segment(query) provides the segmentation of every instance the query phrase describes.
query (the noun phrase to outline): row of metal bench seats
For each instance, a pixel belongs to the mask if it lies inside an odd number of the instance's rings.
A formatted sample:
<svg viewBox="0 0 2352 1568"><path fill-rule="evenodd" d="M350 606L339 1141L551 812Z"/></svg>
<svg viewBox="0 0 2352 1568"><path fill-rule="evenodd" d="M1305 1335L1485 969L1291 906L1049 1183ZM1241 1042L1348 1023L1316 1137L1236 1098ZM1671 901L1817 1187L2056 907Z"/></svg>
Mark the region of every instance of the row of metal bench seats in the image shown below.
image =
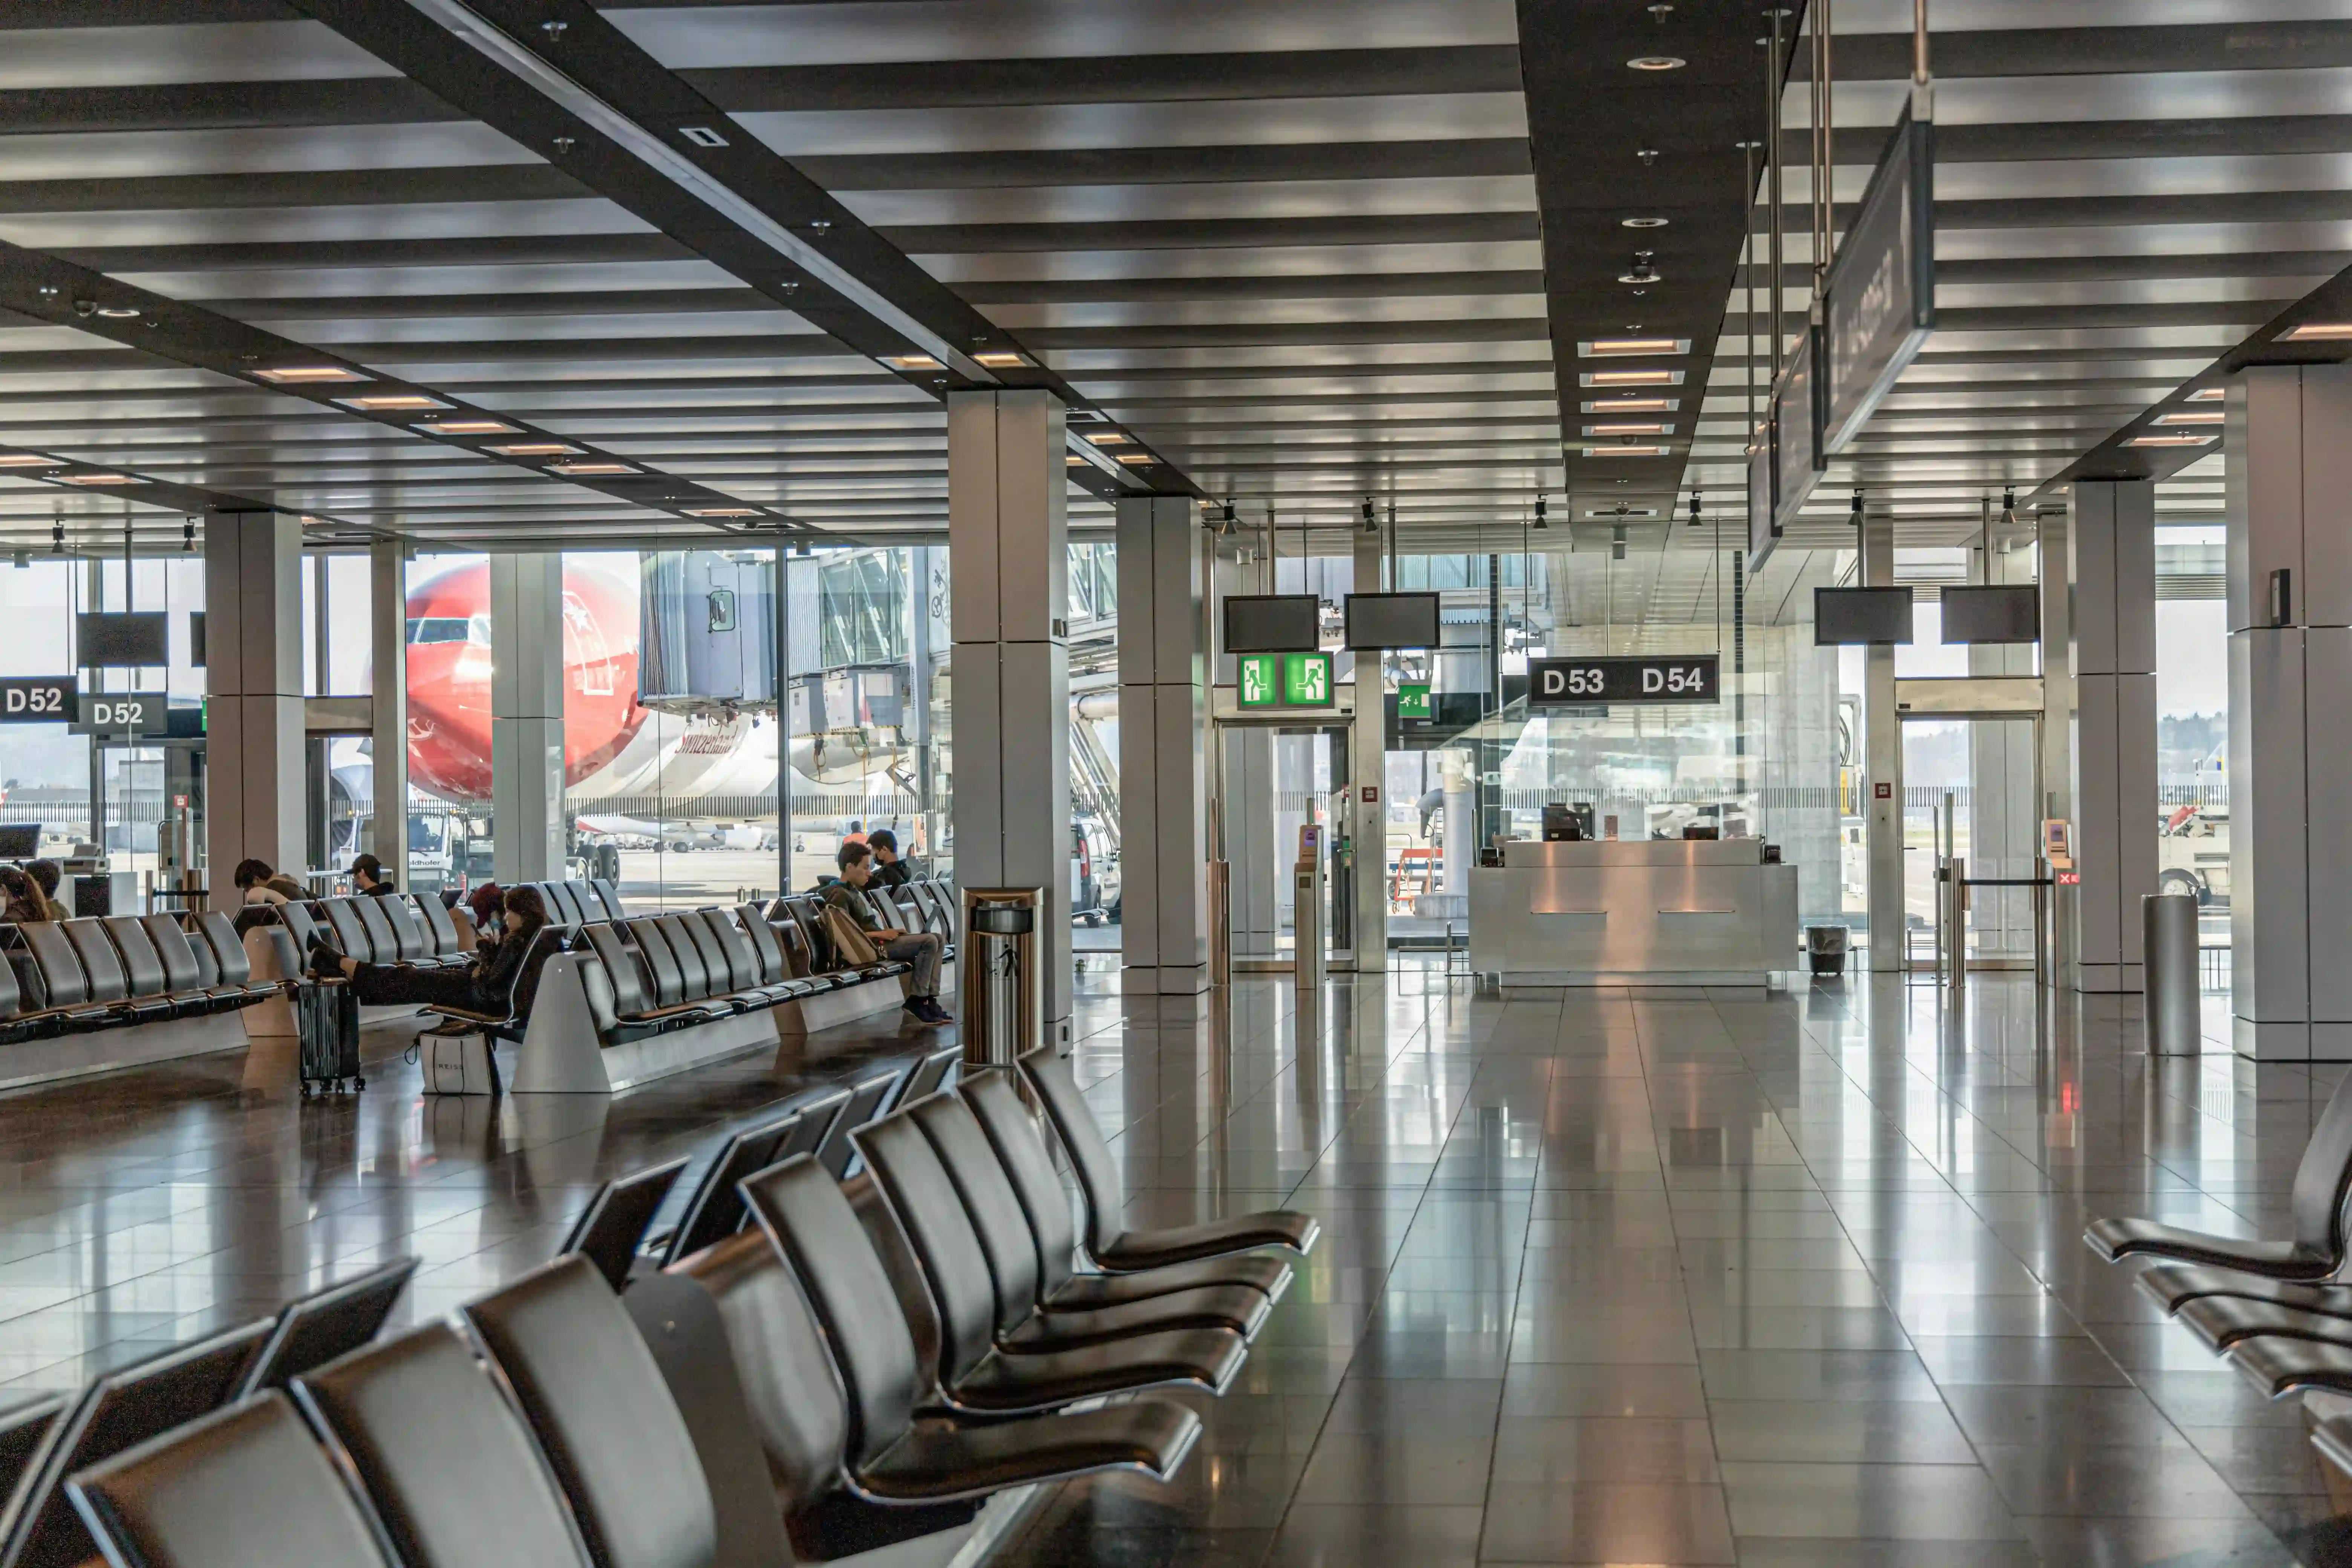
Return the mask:
<svg viewBox="0 0 2352 1568"><path fill-rule="evenodd" d="M347 1568L448 1568L497 1562L603 1568L785 1568L804 1557L835 1560L963 1523L992 1494L1117 1468L1171 1478L1199 1438L1201 1417L1183 1405L1150 1398L1102 1405L1105 1397L1167 1386L1213 1394L1228 1385L1292 1272L1279 1258L1241 1255L1259 1245L1311 1246L1313 1223L1295 1215L1234 1222L1222 1246L1129 1272L1073 1274L1081 1249L1047 1145L1003 1071L893 1111L856 1136L877 1174L842 1184L810 1153L799 1153L739 1184L756 1224L614 1291L588 1258L569 1254L437 1323L365 1346L210 1415L69 1476L65 1491L113 1563L155 1568L226 1568L269 1563L332 1563ZM908 1262L932 1296L929 1310L900 1295Z"/></svg>
<svg viewBox="0 0 2352 1568"><path fill-rule="evenodd" d="M323 932L341 952L360 961L376 964L406 964L427 968L464 966L472 958L447 909L431 895L341 896L280 907L279 917L292 937L297 952L308 952L313 932Z"/></svg>
<svg viewBox="0 0 2352 1568"><path fill-rule="evenodd" d="M577 924L624 918L626 913L617 885L607 878L579 881L521 883L539 891L551 921L560 924Z"/></svg>
<svg viewBox="0 0 2352 1568"><path fill-rule="evenodd" d="M226 915L206 911L189 931L170 915L78 918L58 922L23 922L5 929L8 963L0 966L0 1044L235 1010L281 993L276 983L256 982L244 947Z"/></svg>
<svg viewBox="0 0 2352 1568"><path fill-rule="evenodd" d="M2111 1218L2096 1221L2084 1232L2086 1245L2106 1262L2155 1260L2135 1279L2136 1288L2233 1366L2268 1398L2315 1395L2311 1442L2343 1483L2352 1484L2352 1414L2342 1413L2352 1397L2352 1074L2339 1080L2315 1126L2294 1178L2289 1204L2290 1236L2282 1239L2250 1239L2199 1233L2149 1219Z"/></svg>
<svg viewBox="0 0 2352 1568"><path fill-rule="evenodd" d="M575 946L584 946L597 962L582 969L590 1011L605 1043L614 1044L771 1007L836 988L905 973L904 963L884 963L852 972L816 973L807 934L796 926L772 923L756 905L735 910L714 909L647 916L582 926Z"/></svg>

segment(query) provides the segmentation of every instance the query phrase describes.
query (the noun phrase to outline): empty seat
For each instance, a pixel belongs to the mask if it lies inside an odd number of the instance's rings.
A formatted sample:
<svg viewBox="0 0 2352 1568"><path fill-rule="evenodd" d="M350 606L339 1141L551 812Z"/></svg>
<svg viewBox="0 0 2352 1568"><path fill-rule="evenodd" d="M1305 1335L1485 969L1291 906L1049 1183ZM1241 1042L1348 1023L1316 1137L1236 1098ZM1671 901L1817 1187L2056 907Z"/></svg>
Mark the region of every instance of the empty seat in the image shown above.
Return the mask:
<svg viewBox="0 0 2352 1568"><path fill-rule="evenodd" d="M898 1097L898 1103L910 1105L937 1092L953 1083L963 1064L963 1049L960 1045L948 1047L925 1054L909 1070L907 1083Z"/></svg>
<svg viewBox="0 0 2352 1568"><path fill-rule="evenodd" d="M1292 1282L1293 1271L1286 1260L1267 1253L1238 1254L1122 1274L1076 1273L1077 1235L1067 1192L1055 1168L1041 1131L1017 1092L1011 1071L1001 1068L966 1077L956 1092L974 1111L1016 1194L1038 1247L1040 1288L1052 1300L1074 1305L1113 1305L1204 1285L1244 1285L1277 1302Z"/></svg>
<svg viewBox="0 0 2352 1568"><path fill-rule="evenodd" d="M670 1237L664 1257L673 1263L741 1229L747 1215L737 1184L774 1163L786 1137L796 1126L800 1118L795 1112L731 1136L720 1146L689 1199L686 1213Z"/></svg>
<svg viewBox="0 0 2352 1568"><path fill-rule="evenodd" d="M211 1010L201 994L190 994L184 1003L171 994L174 988L159 952L136 917L103 917L68 924L87 932L82 941L91 944L103 944L123 971L130 998L129 1009L140 1019L173 1016L182 1013L198 1014Z"/></svg>
<svg viewBox="0 0 2352 1568"><path fill-rule="evenodd" d="M584 1259L566 1257L461 1310L538 1438L599 1568L706 1568L715 1549L717 1524L709 1489L689 1433L643 1340L605 1280Z"/></svg>
<svg viewBox="0 0 2352 1568"><path fill-rule="evenodd" d="M0 1500L12 1496L27 1472L40 1446L68 1406L68 1396L59 1392L27 1397L0 1411Z"/></svg>
<svg viewBox="0 0 2352 1568"><path fill-rule="evenodd" d="M103 999L94 998L74 944L68 936L64 922L26 922L17 927L18 935L31 959L31 972L39 988L38 1003L43 1010L55 1014L70 1028L98 1027L130 1020L113 1010Z"/></svg>
<svg viewBox="0 0 2352 1568"><path fill-rule="evenodd" d="M682 1157L604 1184L557 1250L559 1256L577 1253L586 1257L616 1291L625 1286L646 1230L689 1162Z"/></svg>
<svg viewBox="0 0 2352 1568"><path fill-rule="evenodd" d="M1199 1417L1181 1405L1152 1398L1052 1417L974 1424L916 1419L915 1404L929 1381L919 1370L915 1344L883 1264L845 1195L814 1159L787 1162L745 1184L752 1209L800 1285L799 1297L823 1337L841 1396L844 1479L866 1496L898 1503L976 1495L1033 1481L1108 1468L1137 1468L1163 1479L1176 1471L1199 1436ZM789 1353L737 1354L748 1375L793 1379L751 1401L755 1408L789 1420L804 1409L826 1410L828 1386L805 1372L813 1358L804 1347ZM776 1310L770 1328L782 1344L803 1343L783 1299L771 1294ZM759 1259L746 1248L734 1261L755 1280Z"/></svg>
<svg viewBox="0 0 2352 1568"><path fill-rule="evenodd" d="M411 904L396 896L382 895L372 898L367 901L392 933L394 950L401 963L438 968L442 961L433 948L431 939Z"/></svg>
<svg viewBox="0 0 2352 1568"><path fill-rule="evenodd" d="M462 941L447 909L437 898L420 894L408 896L407 900L419 916L431 942L431 952L446 959L466 957Z"/></svg>
<svg viewBox="0 0 2352 1568"><path fill-rule="evenodd" d="M375 962L388 964L406 961L418 955L402 946L396 930L385 911L386 900L373 896L358 896L350 900L376 957Z"/></svg>
<svg viewBox="0 0 2352 1568"><path fill-rule="evenodd" d="M344 1454L405 1568L467 1568L495 1563L528 1568L572 1568L582 1562L582 1548L565 1505L519 1415L497 1391L472 1350L451 1326L437 1322L382 1344L358 1350L299 1379L295 1396Z"/></svg>
<svg viewBox="0 0 2352 1568"><path fill-rule="evenodd" d="M2289 1204L2291 1236L2280 1240L2244 1240L2194 1232L2144 1218L2104 1218L2094 1223L2084 1233L2085 1245L2108 1262L2137 1254L2225 1268L2280 1279L2309 1281L2328 1278L2346 1264L2345 1203L2352 1180L2352 1074L2339 1079L2308 1140L2293 1183Z"/></svg>
<svg viewBox="0 0 2352 1568"><path fill-rule="evenodd" d="M1018 1288L999 1293L968 1214L931 1146L909 1113L900 1111L854 1134L889 1209L919 1262L941 1331L937 1384L950 1407L978 1413L1039 1411L1100 1395L1179 1383L1221 1392L1242 1365L1246 1350L1242 1336L1226 1329L1146 1330L1115 1338L1097 1337L1079 1348L1062 1348L1030 1327L1037 1310L1018 1300Z"/></svg>
<svg viewBox="0 0 2352 1568"><path fill-rule="evenodd" d="M845 1086L851 1098L816 1153L816 1158L837 1181L851 1173L857 1155L851 1135L887 1110L907 1069L897 1063L883 1063L858 1075Z"/></svg>
<svg viewBox="0 0 2352 1568"><path fill-rule="evenodd" d="M322 900L320 906L337 949L352 959L372 963L394 962L397 955L390 952L380 953L372 933L356 906L361 901L345 896Z"/></svg>
<svg viewBox="0 0 2352 1568"><path fill-rule="evenodd" d="M2352 1345L2276 1334L2263 1334L2237 1341L2226 1353L2230 1364L2271 1399L2309 1390L2352 1394Z"/></svg>
<svg viewBox="0 0 2352 1568"><path fill-rule="evenodd" d="M1320 1231L1313 1216L1293 1211L1265 1211L1153 1231L1130 1231L1123 1224L1124 1195L1115 1163L1066 1061L1049 1045L1021 1056L1018 1065L1034 1087L1071 1159L1087 1210L1087 1247L1096 1262L1107 1271L1118 1272L1192 1261L1268 1247L1281 1247L1304 1254L1310 1251Z"/></svg>
<svg viewBox="0 0 2352 1568"><path fill-rule="evenodd" d="M165 987L184 1012L226 1010L249 1000L244 987L220 986L216 962L209 962L208 944L192 943L172 916L155 914L141 917L108 917L104 922L121 948L134 940L125 926L135 927L138 940L152 952L164 974ZM200 944L207 949L202 955L197 950Z"/></svg>
<svg viewBox="0 0 2352 1568"><path fill-rule="evenodd" d="M285 1386L291 1379L370 1342L381 1330L420 1260L410 1257L304 1297L284 1309L276 1320L271 1333L248 1369L240 1393L247 1394Z"/></svg>
<svg viewBox="0 0 2352 1568"><path fill-rule="evenodd" d="M254 1568L265 1564L317 1564L323 1568L393 1568L375 1527L284 1394L271 1392L205 1418L79 1475L74 1484L77 1504L109 1539L108 1561L144 1568Z"/></svg>

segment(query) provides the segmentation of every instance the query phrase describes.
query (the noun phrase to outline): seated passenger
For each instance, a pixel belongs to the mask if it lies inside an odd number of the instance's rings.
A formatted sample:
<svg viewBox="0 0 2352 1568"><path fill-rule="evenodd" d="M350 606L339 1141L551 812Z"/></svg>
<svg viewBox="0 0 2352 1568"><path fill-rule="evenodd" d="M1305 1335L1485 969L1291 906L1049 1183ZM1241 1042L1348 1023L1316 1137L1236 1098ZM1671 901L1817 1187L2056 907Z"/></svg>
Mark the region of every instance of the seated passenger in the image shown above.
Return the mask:
<svg viewBox="0 0 2352 1568"><path fill-rule="evenodd" d="M516 988L516 976L533 945L532 939L548 921L544 904L537 890L524 886L505 890L501 920L478 941L475 960L465 969L425 969L360 962L342 953L322 929L312 933L307 970L313 979L348 978L361 1005L448 1006L477 1014L504 1014L511 989L515 1014L520 1016L530 1006L527 988Z"/></svg>
<svg viewBox="0 0 2352 1568"><path fill-rule="evenodd" d="M37 888L47 910L46 919L54 921L61 921L69 918L69 913L57 898L62 880L62 868L54 859L41 858L30 862L24 868Z"/></svg>
<svg viewBox="0 0 2352 1568"><path fill-rule="evenodd" d="M37 885L26 872L18 866L0 866L0 922L26 923L44 921L49 918Z"/></svg>
<svg viewBox="0 0 2352 1568"><path fill-rule="evenodd" d="M820 897L848 915L885 957L912 963L913 983L903 1010L926 1026L948 1023L952 1017L939 1005L938 993L943 950L942 937L933 932L912 933L884 923L863 890L873 876L872 852L866 843L845 843L836 854L840 878L824 885Z"/></svg>
<svg viewBox="0 0 2352 1568"><path fill-rule="evenodd" d="M247 858L238 863L233 873L233 882L242 895L241 902L247 905L278 905L307 900L309 892L299 881L274 871L267 862L257 858Z"/></svg>
<svg viewBox="0 0 2352 1568"><path fill-rule="evenodd" d="M895 831L885 828L874 830L867 837L867 846L872 850L877 863L872 880L877 884L887 888L902 888L923 878L923 870L918 862L900 854Z"/></svg>
<svg viewBox="0 0 2352 1568"><path fill-rule="evenodd" d="M397 891L393 882L384 873L381 861L373 854L361 854L351 863L350 873L354 891L360 895L382 897L394 895Z"/></svg>

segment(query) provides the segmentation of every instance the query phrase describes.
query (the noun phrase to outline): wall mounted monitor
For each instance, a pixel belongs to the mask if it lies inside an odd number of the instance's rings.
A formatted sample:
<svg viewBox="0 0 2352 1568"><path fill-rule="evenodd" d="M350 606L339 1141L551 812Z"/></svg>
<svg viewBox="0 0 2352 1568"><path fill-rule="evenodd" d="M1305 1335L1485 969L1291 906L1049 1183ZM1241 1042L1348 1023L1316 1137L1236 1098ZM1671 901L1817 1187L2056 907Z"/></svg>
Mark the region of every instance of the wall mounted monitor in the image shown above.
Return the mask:
<svg viewBox="0 0 2352 1568"><path fill-rule="evenodd" d="M77 617L77 645L80 668L159 666L168 663L168 616L163 612L79 614Z"/></svg>
<svg viewBox="0 0 2352 1568"><path fill-rule="evenodd" d="M1817 588L1815 592L1815 646L1885 644L1910 644L1913 640L1913 592L1908 586Z"/></svg>
<svg viewBox="0 0 2352 1568"><path fill-rule="evenodd" d="M1344 601L1346 647L1354 649L1431 648L1439 647L1439 595L1433 593L1383 593L1380 594L1349 594Z"/></svg>
<svg viewBox="0 0 2352 1568"><path fill-rule="evenodd" d="M1941 593L1941 640L1947 644L2030 644L2039 641L2040 606L2038 587L2030 584L1947 587Z"/></svg>
<svg viewBox="0 0 2352 1568"><path fill-rule="evenodd" d="M1312 652L1320 643L1320 599L1315 595L1228 595L1223 601L1223 644L1225 652L1235 654L1266 652Z"/></svg>
<svg viewBox="0 0 2352 1568"><path fill-rule="evenodd" d="M39 855L41 825L35 823L0 825L0 859L19 860L33 858Z"/></svg>

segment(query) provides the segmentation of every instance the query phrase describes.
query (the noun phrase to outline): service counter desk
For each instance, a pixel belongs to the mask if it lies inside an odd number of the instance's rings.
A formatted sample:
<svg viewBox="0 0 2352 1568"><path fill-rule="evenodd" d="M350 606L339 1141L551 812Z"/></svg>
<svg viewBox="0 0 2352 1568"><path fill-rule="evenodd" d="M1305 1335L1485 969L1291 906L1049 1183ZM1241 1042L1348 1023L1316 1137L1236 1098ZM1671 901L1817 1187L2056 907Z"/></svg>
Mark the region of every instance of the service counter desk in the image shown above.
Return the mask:
<svg viewBox="0 0 2352 1568"><path fill-rule="evenodd" d="M1615 840L1565 842L1508 841L1503 847L1503 866L1470 869L1470 958L1473 970L1524 985L1762 984L1769 973L1799 966L1796 868L1762 862L1762 840L1750 838L1716 841Z"/></svg>

